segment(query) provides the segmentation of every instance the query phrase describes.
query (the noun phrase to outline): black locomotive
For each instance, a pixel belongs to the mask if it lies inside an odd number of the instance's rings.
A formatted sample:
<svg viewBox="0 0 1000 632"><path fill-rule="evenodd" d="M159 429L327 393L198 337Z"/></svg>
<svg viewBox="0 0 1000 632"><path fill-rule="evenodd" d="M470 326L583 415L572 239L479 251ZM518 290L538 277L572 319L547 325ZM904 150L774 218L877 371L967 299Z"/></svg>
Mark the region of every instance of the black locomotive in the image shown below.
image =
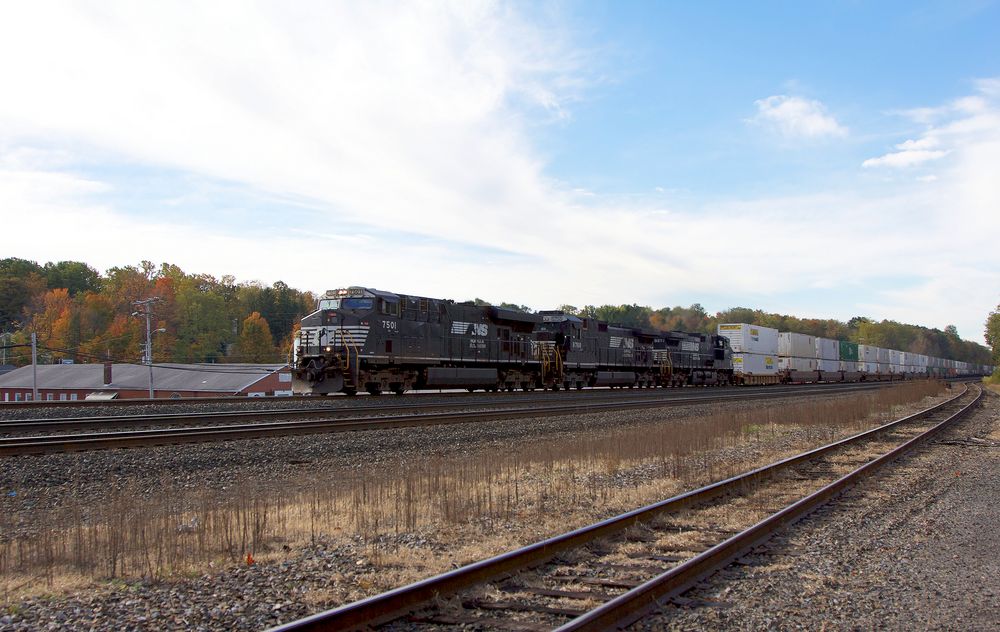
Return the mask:
<svg viewBox="0 0 1000 632"><path fill-rule="evenodd" d="M319 301L318 310L303 318L294 351L293 388L296 393L357 393L360 389L376 395L388 390L399 394L411 389L465 388L490 390L578 389L588 386L647 387L693 384L729 384L734 380L729 342L721 336L626 327L552 310L531 314L503 308L397 294L361 287L328 291Z"/></svg>

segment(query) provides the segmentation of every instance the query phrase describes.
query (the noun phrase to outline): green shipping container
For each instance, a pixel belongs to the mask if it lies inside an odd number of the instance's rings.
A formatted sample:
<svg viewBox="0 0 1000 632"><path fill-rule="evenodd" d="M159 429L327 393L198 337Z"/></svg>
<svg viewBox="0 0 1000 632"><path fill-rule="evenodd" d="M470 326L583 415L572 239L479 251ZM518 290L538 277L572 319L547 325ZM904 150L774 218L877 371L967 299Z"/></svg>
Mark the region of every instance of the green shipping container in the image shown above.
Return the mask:
<svg viewBox="0 0 1000 632"><path fill-rule="evenodd" d="M840 360L845 361L858 361L858 344L856 343L845 341L839 341L840 353Z"/></svg>

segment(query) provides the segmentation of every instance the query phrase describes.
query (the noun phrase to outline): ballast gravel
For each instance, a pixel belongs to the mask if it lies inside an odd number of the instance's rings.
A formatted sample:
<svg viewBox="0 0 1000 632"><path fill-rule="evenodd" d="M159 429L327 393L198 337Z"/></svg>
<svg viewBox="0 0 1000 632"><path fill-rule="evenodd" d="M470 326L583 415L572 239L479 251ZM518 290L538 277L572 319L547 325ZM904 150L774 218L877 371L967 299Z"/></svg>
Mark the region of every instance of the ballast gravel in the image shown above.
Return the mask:
<svg viewBox="0 0 1000 632"><path fill-rule="evenodd" d="M27 493L0 500L0 510L7 511L16 503L28 502L32 507L17 507L20 512L57 505L66 498L100 498L111 487L129 483L153 493L166 479L175 485L209 486L250 485L308 475L310 468L322 469L332 464L369 464L403 458L408 452L458 454L492 445L509 449L526 436L549 438L626 424L660 423L664 418L719 411L719 404L684 408L470 424L275 439L262 445L252 442L161 448L15 459L0 463L0 479L6 490L12 481ZM370 548L362 541L330 543L321 539L314 544L287 551L284 560L265 564L243 565L197 576L167 581L112 582L96 589L69 595L31 598L0 611L0 632L34 630L259 630L322 610L331 593L357 592L359 596L391 587L392 568L384 569L387 585L371 585L372 563L366 555ZM748 601L743 607L754 616L737 616L737 606L723 608L672 609L668 616L646 621L645 628L708 629L817 628L828 619L798 618L779 610L761 610ZM791 596L803 592L803 581L811 581L818 591L802 609L810 613L816 603L833 604L821 594L838 589L842 580L828 587L822 577L838 577L841 561L805 562L806 569L770 583L757 598L763 604L768 591ZM897 530L892 522L873 542L874 567L893 565ZM437 544L403 533L397 546L418 551ZM920 515L922 505L911 506L905 496L893 497L904 515ZM849 525L840 525L848 530L835 536L834 551L853 537ZM916 489L933 489L936 479L928 473ZM997 397L990 402L993 431L997 432ZM867 520L881 525L877 505ZM698 598L733 601L741 598L705 595ZM830 622L852 621L849 610ZM986 484L998 488L1000 471ZM725 407L748 407L750 403L727 403ZM889 554L880 560L878 547L885 547ZM905 475L896 485L909 489ZM848 598L837 593L838 608ZM872 628L856 617L860 629ZM814 573L819 579L808 580L804 572ZM996 524L1000 513L995 510L991 524ZM975 551L957 549L966 557ZM979 460L980 451L966 457ZM990 572L996 585L996 565ZM905 603L905 592L896 599ZM824 519L817 514L808 520Z"/></svg>
<svg viewBox="0 0 1000 632"><path fill-rule="evenodd" d="M669 605L661 614L648 617L630 628L638 630L1000 630L1000 508L997 501L1000 485L1000 396L990 393L978 411L928 445L894 463L880 475L857 486L743 559L751 565L731 565L683 596L693 601L687 606Z"/></svg>

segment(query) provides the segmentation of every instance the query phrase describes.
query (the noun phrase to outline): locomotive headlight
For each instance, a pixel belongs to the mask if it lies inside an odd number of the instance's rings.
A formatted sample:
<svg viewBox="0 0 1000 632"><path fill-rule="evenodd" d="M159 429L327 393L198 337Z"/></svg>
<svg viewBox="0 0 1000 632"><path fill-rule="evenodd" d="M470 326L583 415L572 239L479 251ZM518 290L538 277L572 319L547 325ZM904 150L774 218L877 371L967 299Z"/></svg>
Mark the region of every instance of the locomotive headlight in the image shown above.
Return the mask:
<svg viewBox="0 0 1000 632"><path fill-rule="evenodd" d="M331 351L331 347L325 347L325 352L329 352Z"/></svg>

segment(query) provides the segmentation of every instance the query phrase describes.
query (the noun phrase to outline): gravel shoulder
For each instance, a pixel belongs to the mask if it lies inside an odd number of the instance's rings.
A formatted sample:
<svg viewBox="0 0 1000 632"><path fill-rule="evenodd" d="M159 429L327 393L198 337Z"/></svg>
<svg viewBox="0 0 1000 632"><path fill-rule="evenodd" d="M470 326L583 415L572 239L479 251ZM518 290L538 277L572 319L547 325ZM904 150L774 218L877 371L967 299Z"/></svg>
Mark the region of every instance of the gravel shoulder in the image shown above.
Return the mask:
<svg viewBox="0 0 1000 632"><path fill-rule="evenodd" d="M1000 487L1000 395L988 394L981 408L934 441L800 522L793 530L772 540L762 552L747 556L750 566L730 566L683 596L697 601L687 606L669 605L664 612L637 623L632 629L793 630L1000 630L1000 508L997 504L997 491Z"/></svg>

